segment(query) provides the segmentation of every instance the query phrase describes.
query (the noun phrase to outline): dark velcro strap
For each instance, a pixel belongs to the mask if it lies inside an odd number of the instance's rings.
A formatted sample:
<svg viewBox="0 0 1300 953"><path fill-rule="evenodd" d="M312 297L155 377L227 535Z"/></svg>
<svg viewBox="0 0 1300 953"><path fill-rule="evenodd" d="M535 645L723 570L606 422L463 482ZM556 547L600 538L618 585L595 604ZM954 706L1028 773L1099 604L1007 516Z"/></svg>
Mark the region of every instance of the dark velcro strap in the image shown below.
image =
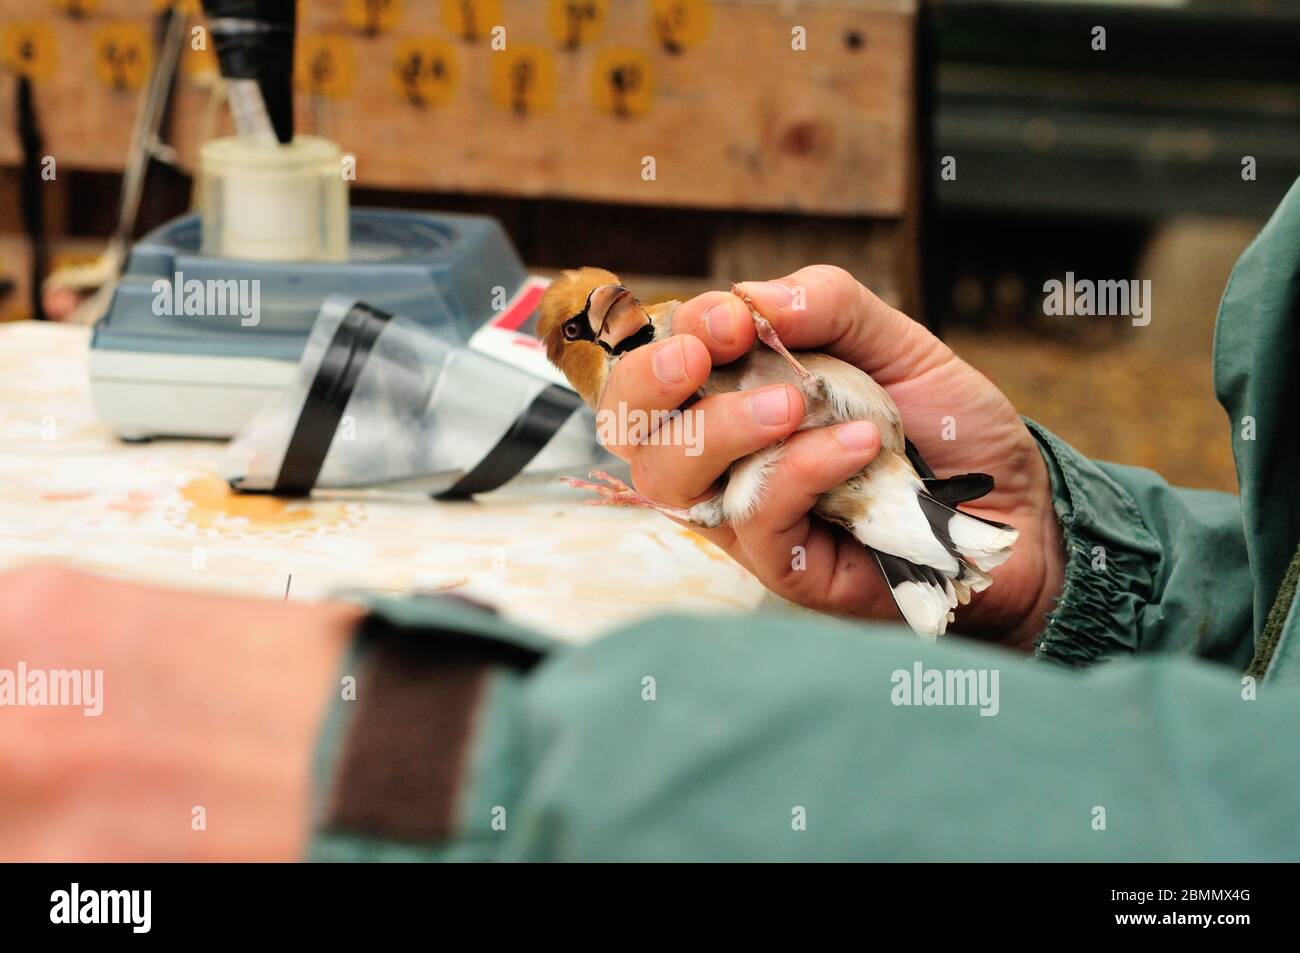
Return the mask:
<svg viewBox="0 0 1300 953"><path fill-rule="evenodd" d="M392 316L357 302L343 319L326 349L287 447L272 494L284 496L304 496L310 493L316 482L343 414L374 343Z"/></svg>
<svg viewBox="0 0 1300 953"><path fill-rule="evenodd" d="M472 470L464 476L450 489L438 495L439 499L461 499L498 488L520 473L541 450L581 404L578 394L557 385L549 385L541 391L511 428Z"/></svg>
<svg viewBox="0 0 1300 953"><path fill-rule="evenodd" d="M340 742L336 771L326 798L320 823L323 829L407 843L438 843L454 835L459 804L473 747L477 719L493 669L528 670L540 660L540 654L503 641L450 630L401 628L374 614L363 621L359 631L361 668L357 680L353 715Z"/></svg>

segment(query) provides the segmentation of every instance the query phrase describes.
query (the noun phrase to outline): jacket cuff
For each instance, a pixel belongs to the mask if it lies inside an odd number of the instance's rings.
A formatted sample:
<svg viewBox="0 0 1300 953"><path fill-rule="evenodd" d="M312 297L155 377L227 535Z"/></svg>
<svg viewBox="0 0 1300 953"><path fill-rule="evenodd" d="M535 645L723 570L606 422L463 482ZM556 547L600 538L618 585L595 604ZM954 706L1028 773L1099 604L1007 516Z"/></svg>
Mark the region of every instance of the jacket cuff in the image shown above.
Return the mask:
<svg viewBox="0 0 1300 953"><path fill-rule="evenodd" d="M1049 474L1054 508L1061 527L1066 559L1065 580L1060 595L1035 646L1034 657L1078 668L1115 654L1131 654L1138 651L1142 612L1152 600L1163 550L1145 525L1133 497L1093 462L1027 417L1025 422L1039 446Z"/></svg>
<svg viewBox="0 0 1300 953"><path fill-rule="evenodd" d="M315 755L313 821L306 859L316 861L435 860L480 859L503 842L496 821L513 802L508 747L515 735L511 716L520 678L543 660L554 643L479 608L451 598L379 599L367 600L371 611L363 620L344 663Z"/></svg>

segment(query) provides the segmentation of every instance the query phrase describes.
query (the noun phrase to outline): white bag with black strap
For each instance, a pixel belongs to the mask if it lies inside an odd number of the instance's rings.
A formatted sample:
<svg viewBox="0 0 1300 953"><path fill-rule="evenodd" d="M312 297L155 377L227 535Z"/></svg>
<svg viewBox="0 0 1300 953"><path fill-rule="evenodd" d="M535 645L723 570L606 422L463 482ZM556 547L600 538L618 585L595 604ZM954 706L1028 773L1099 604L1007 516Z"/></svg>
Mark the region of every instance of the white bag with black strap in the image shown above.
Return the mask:
<svg viewBox="0 0 1300 953"><path fill-rule="evenodd" d="M417 491L441 498L462 498L533 478L547 481L617 462L596 441L593 414L573 391L460 344L451 343L415 321L381 312L358 301L332 296L323 303L303 352L296 382L252 417L230 443L222 468L236 490L299 497L315 490L373 487Z"/></svg>

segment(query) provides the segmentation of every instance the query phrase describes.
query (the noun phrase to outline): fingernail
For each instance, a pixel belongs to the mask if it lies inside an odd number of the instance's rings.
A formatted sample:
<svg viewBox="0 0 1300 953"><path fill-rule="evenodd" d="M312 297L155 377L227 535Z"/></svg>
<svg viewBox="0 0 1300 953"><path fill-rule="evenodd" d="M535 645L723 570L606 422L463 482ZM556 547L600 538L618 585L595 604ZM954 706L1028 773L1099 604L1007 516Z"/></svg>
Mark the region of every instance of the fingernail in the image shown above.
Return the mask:
<svg viewBox="0 0 1300 953"><path fill-rule="evenodd" d="M787 387L783 384L758 390L747 398L748 409L753 421L761 426L774 426L786 424L790 417L790 401Z"/></svg>
<svg viewBox="0 0 1300 953"><path fill-rule="evenodd" d="M875 445L877 438L877 429L872 423L865 421L856 421L840 425L834 428L835 437L846 448L855 451L861 451L869 449Z"/></svg>
<svg viewBox="0 0 1300 953"><path fill-rule="evenodd" d="M681 339L671 342L656 352L653 358L652 364L655 375L661 382L669 384L680 383L686 379L687 373L683 345Z"/></svg>
<svg viewBox="0 0 1300 953"><path fill-rule="evenodd" d="M706 327L711 338L722 344L734 343L735 335L732 304L729 300L713 305L707 309L704 316Z"/></svg>

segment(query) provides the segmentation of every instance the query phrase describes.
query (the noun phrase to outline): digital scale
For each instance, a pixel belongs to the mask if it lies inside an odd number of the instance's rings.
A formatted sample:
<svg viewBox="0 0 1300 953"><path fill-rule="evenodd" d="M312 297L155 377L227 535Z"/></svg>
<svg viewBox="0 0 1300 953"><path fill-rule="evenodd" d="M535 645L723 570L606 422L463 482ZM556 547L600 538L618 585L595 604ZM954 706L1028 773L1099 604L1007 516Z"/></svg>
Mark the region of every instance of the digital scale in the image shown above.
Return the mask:
<svg viewBox="0 0 1300 953"><path fill-rule="evenodd" d="M536 342L518 333L532 315L546 280L530 277L500 225L489 216L423 213L359 208L350 210L348 254L345 261L256 261L203 254L199 215L187 215L152 231L133 246L107 312L93 330L89 361L92 398L100 417L125 441L165 436L229 438L266 400L290 384L321 304L328 294L341 294L419 322L454 343L470 345L555 382L563 383ZM178 308L197 287L206 305L216 301L219 308ZM244 315L255 301L256 315Z"/></svg>

